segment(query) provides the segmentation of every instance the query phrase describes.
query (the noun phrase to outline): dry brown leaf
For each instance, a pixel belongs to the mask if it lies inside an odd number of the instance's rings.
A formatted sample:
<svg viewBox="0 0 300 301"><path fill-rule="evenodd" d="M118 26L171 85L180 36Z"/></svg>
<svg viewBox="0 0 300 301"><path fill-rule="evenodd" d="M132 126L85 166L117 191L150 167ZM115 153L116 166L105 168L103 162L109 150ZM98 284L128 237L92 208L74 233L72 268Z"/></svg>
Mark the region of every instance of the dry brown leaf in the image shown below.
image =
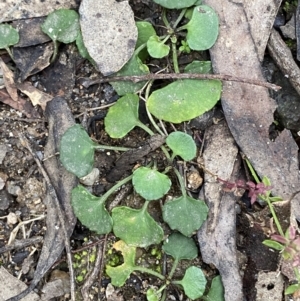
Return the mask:
<svg viewBox="0 0 300 301"><path fill-rule="evenodd" d="M23 82L25 83L18 84L17 86L19 90L20 90L29 97L31 101L34 106L39 105L40 105L43 110L44 111L45 111L47 103L47 102L51 101L53 97L50 95L41 91L33 86L28 82Z"/></svg>
<svg viewBox="0 0 300 301"><path fill-rule="evenodd" d="M0 66L2 70L4 82L6 89L12 99L16 102L18 102L18 97L17 88L14 80L14 76L13 72L9 69L0 57Z"/></svg>

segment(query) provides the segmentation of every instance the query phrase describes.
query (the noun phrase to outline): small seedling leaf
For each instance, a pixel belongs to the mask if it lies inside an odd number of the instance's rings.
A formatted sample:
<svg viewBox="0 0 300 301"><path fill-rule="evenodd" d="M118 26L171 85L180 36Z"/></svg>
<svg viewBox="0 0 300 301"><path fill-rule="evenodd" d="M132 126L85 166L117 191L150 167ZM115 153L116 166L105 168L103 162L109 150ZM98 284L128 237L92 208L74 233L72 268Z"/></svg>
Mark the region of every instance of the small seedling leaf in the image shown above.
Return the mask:
<svg viewBox="0 0 300 301"><path fill-rule="evenodd" d="M107 115L104 121L106 133L107 132L111 138L121 138L125 136L129 132L140 122L138 118L139 97L134 94L127 94L119 99L114 106L110 107Z"/></svg>
<svg viewBox="0 0 300 301"><path fill-rule="evenodd" d="M193 239L185 236L179 233L172 233L164 243L162 249L169 255L178 260L182 260L184 259L191 260L197 257L198 253L198 250L196 245Z"/></svg>
<svg viewBox="0 0 300 301"><path fill-rule="evenodd" d="M182 196L166 203L163 208L163 217L164 221L168 223L171 229L180 231L184 235L188 237L192 235L194 231L198 230L206 219L207 218L208 208L204 201L195 199L188 196Z"/></svg>
<svg viewBox="0 0 300 301"><path fill-rule="evenodd" d="M188 31L187 36L187 41L191 49L200 51L208 49L212 47L216 41L218 36L219 28L219 22L218 17L215 11L210 7L206 5L202 5L195 7L193 13L192 18L185 27Z"/></svg>
<svg viewBox="0 0 300 301"><path fill-rule="evenodd" d="M143 64L138 56L138 54L134 54L132 57L117 74L114 75L119 76L125 76L142 75L149 74L149 69L147 65ZM116 91L118 95L122 96L123 95L130 93L135 93L139 91L145 85L145 81L135 83L131 81L126 81L112 82L114 81L110 82L110 83Z"/></svg>
<svg viewBox="0 0 300 301"><path fill-rule="evenodd" d="M144 167L140 167L134 171L132 180L135 190L139 194L148 201L155 200L159 199L169 191L171 184L171 182L167 175L161 173L156 170L150 168Z"/></svg>
<svg viewBox="0 0 300 301"><path fill-rule="evenodd" d="M282 251L285 247L284 245L280 244L280 243L273 240L265 240L264 239L263 244L266 246L271 248L275 250Z"/></svg>
<svg viewBox="0 0 300 301"><path fill-rule="evenodd" d="M300 286L298 282L297 284L293 284L287 287L287 288L284 293L285 295L289 295L294 293L299 290L300 292Z"/></svg>
<svg viewBox="0 0 300 301"><path fill-rule="evenodd" d="M163 230L149 214L146 210L140 209L134 209L127 207L117 207L112 210L113 227L113 231L116 236L120 238L128 244L146 248L147 247L152 244L156 244L160 243L163 238Z"/></svg>
<svg viewBox="0 0 300 301"><path fill-rule="evenodd" d="M156 118L175 123L180 123L194 118L199 116L213 108L220 98L222 87L220 80L192 80L188 79L173 82L165 87L154 91L150 96L147 102L148 109Z"/></svg>
<svg viewBox="0 0 300 301"><path fill-rule="evenodd" d="M170 50L170 47L162 42L158 36L154 35L155 36L151 36L147 42L147 49L151 57L156 58L162 58L168 55Z"/></svg>
<svg viewBox="0 0 300 301"><path fill-rule="evenodd" d="M222 283L221 276L217 276L213 278L210 289L206 297L207 301L225 301L224 294L224 288Z"/></svg>
<svg viewBox="0 0 300 301"><path fill-rule="evenodd" d="M202 270L194 266L190 266L186 271L184 277L180 282L184 289L185 294L191 299L194 300L203 296L207 282Z"/></svg>
<svg viewBox="0 0 300 301"><path fill-rule="evenodd" d="M81 32L80 31L76 39L76 45L80 54L82 57L88 59L94 66L95 64L95 63L89 54L84 44L83 39Z"/></svg>
<svg viewBox="0 0 300 301"><path fill-rule="evenodd" d="M197 0L154 0L154 2L166 8L171 9L180 9L189 7L193 5L194 5Z"/></svg>
<svg viewBox="0 0 300 301"><path fill-rule="evenodd" d="M80 221L80 222L91 230L96 232L99 234L106 234L112 231L112 220L104 205L105 200L100 198L93 195L89 192L83 187L83 186L79 185L72 190L72 205L76 216Z"/></svg>
<svg viewBox="0 0 300 301"><path fill-rule="evenodd" d="M161 300L161 293L157 293L157 291L153 288L149 288L151 289L148 289L146 294L147 300L148 301L157 301Z"/></svg>
<svg viewBox="0 0 300 301"><path fill-rule="evenodd" d="M3 49L9 47L9 46L17 44L19 40L19 32L10 25L6 24L0 24L0 49Z"/></svg>
<svg viewBox="0 0 300 301"><path fill-rule="evenodd" d="M212 73L212 66L211 61L193 61L193 62L189 64L184 68L184 72L186 73L203 74L208 74Z"/></svg>
<svg viewBox="0 0 300 301"><path fill-rule="evenodd" d="M77 12L73 10L65 9L59 9L49 14L44 22L41 27L43 32L49 36L53 41L58 41L67 44L75 41L77 37L80 32L79 20L79 16Z"/></svg>
<svg viewBox="0 0 300 301"><path fill-rule="evenodd" d="M170 148L173 152L173 156L177 156L176 155L180 156L183 160L188 161L192 160L196 155L196 149L197 151L196 145L194 141L191 136L185 133L178 131L176 132L172 132L166 139L166 143Z"/></svg>
<svg viewBox="0 0 300 301"><path fill-rule="evenodd" d="M94 149L97 144L92 141L84 129L81 125L76 124L68 129L63 135L61 140L60 147L60 159L62 163L67 170L75 175L80 178L85 176L91 172L93 168L94 158Z"/></svg>
<svg viewBox="0 0 300 301"><path fill-rule="evenodd" d="M111 283L114 285L119 287L124 285L126 281L129 277L131 273L135 270L135 264L136 248L132 246L128 246L124 241L120 240L121 241L118 241L113 245L114 249L121 252L123 256L124 262L122 265L116 267L106 266L106 272L111 279Z"/></svg>
<svg viewBox="0 0 300 301"><path fill-rule="evenodd" d="M138 31L138 37L135 49L136 49L142 45L147 43L148 40L151 36L156 35L155 29L154 28L151 23L144 21L137 21L136 24ZM143 61L148 57L148 53L146 47L138 53L138 57Z"/></svg>

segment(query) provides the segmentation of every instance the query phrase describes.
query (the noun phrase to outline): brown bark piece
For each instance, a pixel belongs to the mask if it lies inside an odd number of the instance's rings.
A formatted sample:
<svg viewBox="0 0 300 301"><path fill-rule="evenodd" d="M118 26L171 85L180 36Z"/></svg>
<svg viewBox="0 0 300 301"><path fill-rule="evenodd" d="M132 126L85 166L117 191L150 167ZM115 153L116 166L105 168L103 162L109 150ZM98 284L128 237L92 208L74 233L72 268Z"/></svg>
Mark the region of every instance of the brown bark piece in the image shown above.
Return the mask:
<svg viewBox="0 0 300 301"><path fill-rule="evenodd" d="M45 147L45 158L49 158L44 162L45 168L58 197L62 209L65 215L65 226L70 237L77 222L71 206L71 192L77 182L76 176L66 171L60 162L59 157L55 155L59 150L60 141L63 134L68 128L74 124L74 118L65 100L60 97L56 97L48 103L45 112L49 125L49 132L48 141ZM55 262L61 254L65 245L64 238L54 201L48 193L44 201L47 207L47 220L46 218L47 229L42 250L40 256L33 279L29 287L19 295L13 297L8 301L15 301L19 300L28 294L38 283Z"/></svg>
<svg viewBox="0 0 300 301"><path fill-rule="evenodd" d="M299 185L297 154L297 147L291 135L288 131L283 131L280 135L274 142L269 139L269 127L273 120L273 113L275 109L275 104L273 100L269 98L268 90L264 88L240 83L226 82L223 85L222 103L225 116L232 134L239 146L249 159L260 177L267 176L270 178L273 188L273 194L287 198L298 189ZM214 71L217 73L223 73L263 80L259 59L256 50L256 45L253 37L251 33L243 2L205 0L206 3L214 8L218 14L220 19L220 33L217 41L211 50L211 54ZM300 210L297 210L296 217L300 219ZM294 202L299 206L299 196L295 196L298 200ZM261 24L257 18L257 24Z"/></svg>
<svg viewBox="0 0 300 301"><path fill-rule="evenodd" d="M236 250L236 228L235 215L236 217L235 206L236 198L232 195L228 193L224 194L221 189L222 184L218 183L212 175L205 173L204 196L209 209L209 214L207 220L198 232L198 239L201 251L202 257L205 262L214 264L220 272L225 291L225 300L238 301L243 300L242 285L242 281L239 272ZM240 160L236 160L238 151L233 138L225 122L212 126L207 132L207 138L203 155L205 168L218 175L221 179L235 181L237 176L236 171L239 166Z"/></svg>

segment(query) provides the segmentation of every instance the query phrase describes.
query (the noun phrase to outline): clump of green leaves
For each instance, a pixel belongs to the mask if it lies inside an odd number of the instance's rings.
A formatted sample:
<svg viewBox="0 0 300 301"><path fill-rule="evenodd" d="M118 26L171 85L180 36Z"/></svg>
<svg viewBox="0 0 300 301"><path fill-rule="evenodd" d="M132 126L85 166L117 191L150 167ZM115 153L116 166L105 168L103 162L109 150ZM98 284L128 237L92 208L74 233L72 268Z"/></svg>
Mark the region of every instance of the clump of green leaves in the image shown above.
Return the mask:
<svg viewBox="0 0 300 301"><path fill-rule="evenodd" d="M184 259L191 260L197 257L198 251L194 241L190 238L188 238L178 233L172 233L163 244L162 250L174 259L172 268L167 277L150 269L135 264L136 251L136 247L127 245L124 241L121 240L115 243L113 247L122 253L124 261L122 264L115 267L108 265L106 267L106 272L111 279L113 285L118 286L123 286L133 271L138 272L147 273L160 279L163 283L161 287L157 289L151 288L147 291L147 300L164 300L166 296L166 291L170 285L174 285L182 287L186 295L192 300L203 297L206 287L207 281L201 269L194 266L189 267L185 272L184 277L180 280L173 280L174 273L179 262ZM223 300L223 288L220 276L218 276L213 279L211 286L207 295L205 296L206 300L210 300L219 301Z"/></svg>
<svg viewBox="0 0 300 301"><path fill-rule="evenodd" d="M116 139L125 137L136 125L152 136L155 132L140 121L138 116L140 98L135 94L146 86L145 94L146 108L150 121L157 132L165 137L165 144L161 148L166 157L167 165L159 171L156 164L137 168L130 176L120 181L101 197L94 196L80 185L72 190L72 204L75 214L82 223L96 233L105 234L112 231L120 240L113 247L122 253L125 262L115 267L108 266L106 271L115 286L122 286L133 271L138 271L152 274L162 280L164 284L159 290L150 289L147 293L147 300L165 300L165 289L171 284L181 286L188 297L193 300L202 297L206 288L206 280L201 269L193 266L187 269L182 280L171 280L178 262L183 259L194 259L197 255L197 249L191 237L201 226L207 217L208 208L203 200L195 199L187 194L183 178L177 168L177 159L188 161L195 159L197 149L194 141L190 135L180 131L176 131L168 135L164 134L155 122L155 118L165 122L179 123L190 120L211 109L220 98L222 87L220 80L196 80L186 79L176 81L150 93L151 83L122 81L110 82L120 97L114 106L109 109L104 121L105 129L109 136ZM179 72L177 57L178 53L194 50L205 50L211 47L217 39L218 31L218 18L213 9L194 0L180 1L155 1L167 8L182 9L176 22L171 27L164 13L163 18L168 32L162 37L158 36L152 25L147 22L137 22L138 34L136 49L132 57L116 75L121 76L145 75L150 72L144 61L149 55L154 58L162 58L172 53L173 64L175 72ZM172 184L170 173L174 175L180 185L180 194L165 201L162 207L162 219L175 231L163 245L163 250L174 258L174 265L168 276L164 276L154 271L135 265L135 253L137 247L145 248L162 242L164 237L163 227L148 213L149 203L164 199ZM92 170L94 162L94 152L98 149L115 149L125 152L127 149L99 145L90 138L81 126L75 125L66 131L62 138L60 148L60 159L66 169L80 177L86 176ZM144 199L143 206L134 209L126 206L119 206L112 209L111 213L106 210L106 201L113 192L128 181L132 181L135 192ZM205 298L209 300L223 300L223 289L220 277L216 277L212 282L211 288ZM185 68L185 73L211 73L211 62L194 62ZM67 42L59 37L56 29L53 35L53 18L58 19L58 15L48 16L50 20L43 25L44 31L51 35L53 40ZM177 49L177 34L181 31L186 31L186 38L181 41L181 48ZM189 6L191 10L190 19L182 26L178 27ZM70 27L70 21L66 22L66 29L71 33L76 31L78 20ZM79 38L74 33L72 40ZM76 16L72 13L73 20L77 20Z"/></svg>

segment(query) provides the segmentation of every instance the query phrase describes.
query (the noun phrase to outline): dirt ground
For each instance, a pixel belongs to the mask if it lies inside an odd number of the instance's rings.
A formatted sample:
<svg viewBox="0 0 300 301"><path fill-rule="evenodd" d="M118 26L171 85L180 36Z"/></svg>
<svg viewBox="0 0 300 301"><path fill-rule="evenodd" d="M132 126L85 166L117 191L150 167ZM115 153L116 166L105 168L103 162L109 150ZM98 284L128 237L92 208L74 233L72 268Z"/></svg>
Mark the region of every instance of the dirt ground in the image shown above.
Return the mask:
<svg viewBox="0 0 300 301"><path fill-rule="evenodd" d="M20 133L25 134L36 156L46 168L49 152L45 155L45 148L48 142L49 132L60 130L52 127L49 117L53 118L50 110L46 115L39 106L29 106L27 115L8 105L0 102L0 265L26 285L30 285L35 273L46 233L57 226L57 219L46 223L46 216L51 214L46 194L48 184L34 158L20 137ZM43 71L31 76L27 79L36 87L50 95L63 97L68 105L75 122L82 124L93 139L102 144L130 147L139 147L148 136L141 130L137 128L124 138L116 140L110 139L104 129L104 120L108 106L114 103L119 97L108 83L93 85L87 88L82 85L82 78L100 76L89 62L81 58L72 45L60 45L58 59ZM103 300L112 301L147 300L145 294L150 287L158 287L161 283L155 278L146 274L138 273L131 274L124 287L118 288L112 286L104 268L106 264L117 265L122 261L121 255L112 249L112 245L118 239L111 234L104 236L93 233L77 221L70 239L70 244L76 282L76 300L83 300L82 291L86 300ZM261 244L272 232L272 222L269 210L264 204L256 203L252 206L246 193L236 200L236 241L238 262L246 301L262 300L257 297L257 287L255 287L259 272L279 272L280 254ZM70 300L70 286L66 253L61 249L62 253L37 285L35 291L43 296L43 300ZM95 159L95 167L101 172L91 189L94 195L101 196L116 182L130 173L130 168L119 171L118 175L112 176L111 173L120 154L112 151L96 152ZM177 129L183 129L195 137L199 151L206 139L205 134L209 127L225 121L222 108L219 103L215 109L188 124L175 125ZM160 246L154 246L147 249L138 249L137 260L144 265L155 269L170 268L170 259L161 251ZM137 20L149 20L159 28L162 23L160 18L161 12L159 6L150 1L131 0L131 4ZM202 269L209 282L220 272L211 264L204 262L199 251L199 256L193 261L182 261L175 274L179 279L188 265L196 265ZM109 200L135 208L141 208L141 201L133 192L132 185L126 184ZM159 202L150 206L149 211L154 218L161 223L166 235L172 232L163 222ZM208 53L200 54L193 52L180 57L179 64L181 69L193 60L208 57ZM167 60L158 62L150 58L148 62L152 73L167 67L172 68ZM175 285L168 293L168 300L189 300ZM289 208L276 208L283 227L288 228ZM195 159L195 164L188 164L187 174L196 169L200 178L205 174ZM86 281L93 270L97 258L95 276L88 291L84 290ZM137 160L136 164L144 165L151 161L152 153L144 158ZM8 65L13 66L12 61L3 50L0 55ZM145 111L141 105L140 117L143 123L149 122ZM201 196L201 185L189 192L195 197ZM163 166L162 154L158 150L155 155L158 165ZM277 285L272 281L266 280L267 289L271 291ZM67 207L65 220L72 222L72 215ZM248 174L243 167L240 171L244 178ZM153 88L167 83L159 80ZM178 185L170 194L176 195L179 189ZM63 175L61 169L57 169L58 177ZM198 246L197 233L193 237ZM21 97L28 101L25 95L20 92ZM282 296L282 300L298 300L290 299ZM55 175L50 175L50 180L54 179ZM15 68L15 77L19 75ZM285 286L289 283L285 277ZM51 248L55 248L54 240ZM73 178L69 181L78 181Z"/></svg>

